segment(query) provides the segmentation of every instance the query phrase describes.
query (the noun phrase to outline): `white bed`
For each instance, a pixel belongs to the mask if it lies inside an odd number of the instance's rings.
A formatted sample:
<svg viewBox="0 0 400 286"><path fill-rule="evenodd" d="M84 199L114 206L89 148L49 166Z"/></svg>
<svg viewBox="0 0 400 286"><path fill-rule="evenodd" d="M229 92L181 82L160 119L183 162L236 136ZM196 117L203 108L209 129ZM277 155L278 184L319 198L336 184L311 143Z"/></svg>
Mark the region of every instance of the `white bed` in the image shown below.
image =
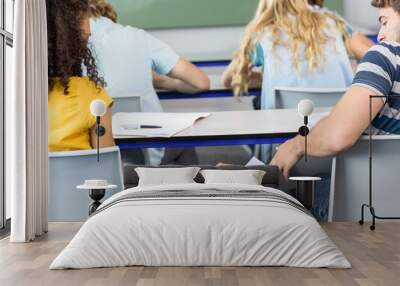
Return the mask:
<svg viewBox="0 0 400 286"><path fill-rule="evenodd" d="M132 266L136 265L153 266L270 266L350 268L350 264L322 229L315 219L301 208L296 200L279 190L260 186L231 184L181 184L177 185L137 187L127 190L115 195L102 204L97 213L88 219L70 243L53 262L49 268L54 269ZM174 191L179 191L172 197L162 195ZM192 193L203 194L199 197L189 195ZM160 193L160 197L153 196Z"/></svg>

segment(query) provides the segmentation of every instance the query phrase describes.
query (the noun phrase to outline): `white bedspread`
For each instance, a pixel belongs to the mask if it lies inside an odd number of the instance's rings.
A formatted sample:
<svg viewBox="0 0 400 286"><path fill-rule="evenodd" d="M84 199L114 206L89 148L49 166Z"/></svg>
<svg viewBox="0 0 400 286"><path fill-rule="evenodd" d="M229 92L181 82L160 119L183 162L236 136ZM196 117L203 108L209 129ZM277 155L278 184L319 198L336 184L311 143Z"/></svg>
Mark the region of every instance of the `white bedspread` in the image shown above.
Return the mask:
<svg viewBox="0 0 400 286"><path fill-rule="evenodd" d="M88 219L70 243L52 263L49 269L107 267L113 267L138 265L151 266L279 266L347 268L351 265L326 234L314 218L298 209L286 204L254 198L171 198L159 198L125 201L112 205ZM133 188L115 195L107 200L101 207L131 192L179 190L201 190L213 188L222 191L261 190L283 196L293 201L294 199L278 190L259 186L186 184L180 185L141 187Z"/></svg>

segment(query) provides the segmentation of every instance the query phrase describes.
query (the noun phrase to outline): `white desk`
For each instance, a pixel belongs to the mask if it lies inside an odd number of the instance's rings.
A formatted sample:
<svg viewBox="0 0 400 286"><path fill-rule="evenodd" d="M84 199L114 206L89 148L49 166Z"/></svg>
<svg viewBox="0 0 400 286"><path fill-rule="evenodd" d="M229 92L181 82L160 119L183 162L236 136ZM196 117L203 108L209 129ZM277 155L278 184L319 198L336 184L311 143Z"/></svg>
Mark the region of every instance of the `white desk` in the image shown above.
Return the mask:
<svg viewBox="0 0 400 286"><path fill-rule="evenodd" d="M261 89L251 89L249 92L249 96L244 96L239 99L234 98L232 90L224 87L221 82L221 75L215 74L210 74L210 90L203 92L189 95L176 92L159 92L158 95L161 100L161 104L165 112L208 112L231 111L237 111L254 110L253 101L254 97L261 96Z"/></svg>
<svg viewBox="0 0 400 286"><path fill-rule="evenodd" d="M237 111L217 112L211 113L209 117L198 121L191 127L170 138L150 138L122 136L115 136L115 140L121 149L138 148L171 147L217 146L232 145L259 144L275 144L283 142L297 134L299 126L301 126L303 120L298 114L296 109L288 109L286 110L248 111ZM328 108L317 109L310 119L311 123L317 121L331 109Z"/></svg>
<svg viewBox="0 0 400 286"><path fill-rule="evenodd" d="M225 87L222 83L222 75L225 70L229 64L230 60L221 60L219 61L204 62L196 63L198 67L207 74L210 80L210 90L196 94L184 94L174 91L158 91L158 94L161 100L170 99L180 99L178 100L187 99L211 98L232 97L233 95L231 89ZM254 88L249 90L249 94L255 96L261 96L261 88Z"/></svg>
<svg viewBox="0 0 400 286"><path fill-rule="evenodd" d="M261 89L252 89L249 93L250 96L241 97L240 100L233 97L232 90L223 86L221 81L222 75L227 66L209 66L200 68L210 77L210 90L196 94L184 94L177 92L173 92L159 91L158 93L164 111L169 113L174 112L209 112L232 111L237 111L254 110L253 101L254 96L261 96Z"/></svg>

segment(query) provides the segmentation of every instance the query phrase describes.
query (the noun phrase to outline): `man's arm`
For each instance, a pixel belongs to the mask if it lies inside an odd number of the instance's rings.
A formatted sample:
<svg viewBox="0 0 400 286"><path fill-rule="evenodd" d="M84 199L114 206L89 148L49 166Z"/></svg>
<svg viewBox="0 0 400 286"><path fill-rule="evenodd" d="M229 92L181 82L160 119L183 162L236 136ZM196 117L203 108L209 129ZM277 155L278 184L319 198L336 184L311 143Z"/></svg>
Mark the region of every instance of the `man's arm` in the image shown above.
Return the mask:
<svg viewBox="0 0 400 286"><path fill-rule="evenodd" d="M320 157L334 155L347 149L354 145L358 139L370 124L369 105L369 95L377 95L368 88L357 86L352 86L335 107L329 116L319 122L311 131L308 137L308 155ZM287 178L290 170L294 165L304 154L304 137L298 136L293 139L280 146L278 152L274 157L270 164L278 166ZM372 117L374 118L382 108L384 104L383 100L377 99L372 101Z"/></svg>
<svg viewBox="0 0 400 286"><path fill-rule="evenodd" d="M190 91L192 93L204 91L209 90L210 86L210 81L207 75L201 70L195 66L191 63L183 59L179 59L175 65L167 75L169 77L178 80L170 85L177 85L177 88L185 89Z"/></svg>

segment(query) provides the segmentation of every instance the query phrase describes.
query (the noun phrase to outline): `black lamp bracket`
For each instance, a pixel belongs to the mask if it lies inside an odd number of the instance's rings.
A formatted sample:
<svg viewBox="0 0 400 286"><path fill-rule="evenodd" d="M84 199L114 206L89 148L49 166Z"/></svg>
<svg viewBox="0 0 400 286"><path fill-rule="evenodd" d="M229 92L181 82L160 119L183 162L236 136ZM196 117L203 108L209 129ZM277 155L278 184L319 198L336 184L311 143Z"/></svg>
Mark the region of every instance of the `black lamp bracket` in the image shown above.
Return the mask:
<svg viewBox="0 0 400 286"><path fill-rule="evenodd" d="M308 125L308 116L304 116L304 125L299 128L298 132L301 136L305 137L305 154L304 156L305 158L306 163L308 158L307 151L307 137L310 131L307 125Z"/></svg>

